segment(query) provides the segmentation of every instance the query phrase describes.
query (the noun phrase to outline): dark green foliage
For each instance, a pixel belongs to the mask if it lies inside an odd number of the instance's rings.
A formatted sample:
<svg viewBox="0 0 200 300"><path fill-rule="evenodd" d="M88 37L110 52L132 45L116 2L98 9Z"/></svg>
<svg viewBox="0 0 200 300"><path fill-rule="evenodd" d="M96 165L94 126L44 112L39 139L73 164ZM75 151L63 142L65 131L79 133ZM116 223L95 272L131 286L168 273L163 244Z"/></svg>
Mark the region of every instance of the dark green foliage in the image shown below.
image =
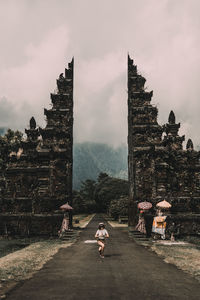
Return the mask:
<svg viewBox="0 0 200 300"><path fill-rule="evenodd" d="M99 173L104 172L111 176L124 179L127 179L127 147L123 146L116 148L116 149L112 147L105 144L84 142L86 143L80 143L74 145L73 171L73 185L74 189L80 189L81 183L87 179L95 180L96 181L98 177Z"/></svg>
<svg viewBox="0 0 200 300"><path fill-rule="evenodd" d="M86 181L82 183L80 191L80 193L85 200L92 201L90 200L94 199L94 193L96 186L96 182L93 180L87 179Z"/></svg>
<svg viewBox="0 0 200 300"><path fill-rule="evenodd" d="M3 167L6 162L8 158L8 154L11 152L17 152L20 147L23 136L23 134L19 131L14 131L10 129L9 128L4 136L0 136L0 166Z"/></svg>
<svg viewBox="0 0 200 300"><path fill-rule="evenodd" d="M86 209L85 201L80 193L81 192L73 191L73 214L75 214L84 213Z"/></svg>
<svg viewBox="0 0 200 300"><path fill-rule="evenodd" d="M92 213L96 211L96 203L94 200L94 193L96 185L96 182L92 180L89 179L82 183L80 191L74 191L73 194L73 203L74 213Z"/></svg>
<svg viewBox="0 0 200 300"><path fill-rule="evenodd" d="M94 193L96 185L96 182L89 179L82 183L81 190L79 191L74 191L73 194L73 203L74 213L92 213L96 211L96 203L94 200Z"/></svg>
<svg viewBox="0 0 200 300"><path fill-rule="evenodd" d="M100 173L98 177L98 182L100 183L104 180L109 178L107 177L109 177L107 173Z"/></svg>
<svg viewBox="0 0 200 300"><path fill-rule="evenodd" d="M23 135L20 131L14 131L10 129L9 128L3 138L8 145L10 151L16 151L14 152L18 151L19 148L21 144L21 142Z"/></svg>
<svg viewBox="0 0 200 300"><path fill-rule="evenodd" d="M94 197L97 205L97 211L100 212L107 212L110 205L110 203L113 199L117 199L121 197L122 196L127 196L129 191L129 188L128 181L116 178L113 178L105 174L101 173L99 176L95 191Z"/></svg>
<svg viewBox="0 0 200 300"><path fill-rule="evenodd" d="M111 201L110 203L109 210L109 215L113 217L116 221L119 217L120 216L127 216L128 214L128 196L123 196L119 198Z"/></svg>
<svg viewBox="0 0 200 300"><path fill-rule="evenodd" d="M96 182L92 180L87 180L84 182L82 184L80 191L74 191L73 202L74 213L83 213L104 212L108 212L111 201L115 199L119 199L121 197L127 197L129 188L128 185L128 181L108 176L106 173L100 173L98 177L98 181Z"/></svg>
<svg viewBox="0 0 200 300"><path fill-rule="evenodd" d="M92 201L86 201L86 210L84 210L88 213L95 213L96 211L96 203L93 199Z"/></svg>

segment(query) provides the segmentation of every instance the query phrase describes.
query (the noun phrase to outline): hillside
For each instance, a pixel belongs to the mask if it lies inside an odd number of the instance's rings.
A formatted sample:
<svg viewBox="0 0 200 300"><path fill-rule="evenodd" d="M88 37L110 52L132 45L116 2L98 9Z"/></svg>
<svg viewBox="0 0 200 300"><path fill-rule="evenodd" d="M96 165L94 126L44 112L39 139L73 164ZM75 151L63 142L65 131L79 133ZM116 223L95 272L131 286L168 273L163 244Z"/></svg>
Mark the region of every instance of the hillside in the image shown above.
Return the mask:
<svg viewBox="0 0 200 300"><path fill-rule="evenodd" d="M104 172L111 176L124 179L127 179L127 146L121 146L117 148L114 148L105 144L85 142L86 143L78 143L74 145L74 150L73 187L75 189L80 189L81 183L87 179L91 179L96 180L100 172Z"/></svg>

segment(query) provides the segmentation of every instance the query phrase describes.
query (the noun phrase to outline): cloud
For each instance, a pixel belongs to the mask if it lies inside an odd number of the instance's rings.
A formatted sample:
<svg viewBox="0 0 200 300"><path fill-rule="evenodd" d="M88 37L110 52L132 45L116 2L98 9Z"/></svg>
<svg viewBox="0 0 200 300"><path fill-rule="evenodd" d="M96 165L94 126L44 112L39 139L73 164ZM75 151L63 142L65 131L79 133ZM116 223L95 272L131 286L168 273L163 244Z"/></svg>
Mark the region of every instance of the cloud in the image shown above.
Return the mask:
<svg viewBox="0 0 200 300"><path fill-rule="evenodd" d="M103 142L117 144L119 143L119 137L121 135L120 142L124 141L123 135L127 131L123 112L126 111L125 115L127 114L126 103L126 96L125 81L124 81L126 69L126 65L123 54L119 52L114 53L110 53L101 58L94 58L86 61L82 61L77 67L78 71L76 76L75 103L75 137L77 141L91 140L97 142Z"/></svg>
<svg viewBox="0 0 200 300"><path fill-rule="evenodd" d="M59 6L57 0L31 1L12 1L0 2L0 16L2 25L0 29L1 40L0 61L0 98L5 97L13 111L14 117L10 119L10 126L18 126L23 129L27 124L30 117L35 115L40 125L44 124L43 107L48 107L50 102L49 93L54 90L56 77L61 73L71 57L75 55L75 87L74 91L75 109L75 141L85 141L108 142L112 144L126 143L127 133L127 86L126 82L127 52L134 58L140 72L146 77L148 90L154 90L153 103L157 104L159 109L159 122L163 124L167 121L169 112L173 109L177 117L177 121L182 123L182 132L193 139L196 145L199 141L199 99L200 57L199 53L200 43L200 20L199 16L200 4L199 0L147 0L108 0L97 1L93 0L59 1Z"/></svg>
<svg viewBox="0 0 200 300"><path fill-rule="evenodd" d="M24 121L24 126L27 122L27 120L34 114L42 123L43 115L43 106L49 106L50 101L49 96L50 92L56 88L56 78L64 69L67 64L65 60L65 55L68 45L68 32L65 27L60 27L48 33L42 41L42 42L37 45L30 43L25 47L25 56L26 58L25 63L4 69L0 71L0 80L3 84L1 87L1 94L8 99L9 105L15 108L20 128L22 124L21 116L26 117ZM28 109L26 112L22 111L22 107L27 107ZM16 122L12 125L16 126ZM19 114L21 110L22 115Z"/></svg>
<svg viewBox="0 0 200 300"><path fill-rule="evenodd" d="M10 127L11 123L13 127L17 128L20 126L24 126L23 122L20 122L20 118L22 118L22 115L26 116L26 111L31 108L29 108L28 105L26 107L20 104L21 108L19 114L18 112L12 104L12 103L8 101L5 97L1 97L3 98L0 98L0 127L5 129Z"/></svg>

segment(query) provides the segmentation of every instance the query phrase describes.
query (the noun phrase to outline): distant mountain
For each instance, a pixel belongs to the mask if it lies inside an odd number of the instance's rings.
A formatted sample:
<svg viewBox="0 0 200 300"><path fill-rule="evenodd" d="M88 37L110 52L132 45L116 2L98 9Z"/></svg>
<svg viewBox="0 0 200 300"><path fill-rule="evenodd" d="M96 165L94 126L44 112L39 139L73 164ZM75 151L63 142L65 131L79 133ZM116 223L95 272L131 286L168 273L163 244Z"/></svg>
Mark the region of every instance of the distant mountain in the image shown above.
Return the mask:
<svg viewBox="0 0 200 300"><path fill-rule="evenodd" d="M87 179L91 179L96 180L100 172L104 172L111 176L124 179L127 179L127 146L121 146L117 148L114 148L108 145L99 143L94 143L87 142L81 143L74 144L74 150L73 173L73 189L80 189L81 183Z"/></svg>

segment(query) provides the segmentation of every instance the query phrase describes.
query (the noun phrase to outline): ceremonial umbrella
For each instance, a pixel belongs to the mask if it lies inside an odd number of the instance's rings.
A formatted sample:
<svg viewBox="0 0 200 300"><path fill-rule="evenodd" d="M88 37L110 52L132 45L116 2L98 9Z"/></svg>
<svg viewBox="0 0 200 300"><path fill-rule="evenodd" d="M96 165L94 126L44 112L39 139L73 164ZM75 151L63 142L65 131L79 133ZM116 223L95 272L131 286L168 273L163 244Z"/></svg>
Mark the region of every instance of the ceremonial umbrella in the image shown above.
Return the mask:
<svg viewBox="0 0 200 300"><path fill-rule="evenodd" d="M156 204L158 205L155 205L159 208L162 208L167 209L171 208L171 204L165 200L162 201Z"/></svg>
<svg viewBox="0 0 200 300"><path fill-rule="evenodd" d="M152 204L149 202L146 201L138 203L138 208L144 210L148 210L152 208Z"/></svg>
<svg viewBox="0 0 200 300"><path fill-rule="evenodd" d="M68 203L67 201L67 203L61 206L60 205L60 209L64 210L65 211L69 211L73 209Z"/></svg>

